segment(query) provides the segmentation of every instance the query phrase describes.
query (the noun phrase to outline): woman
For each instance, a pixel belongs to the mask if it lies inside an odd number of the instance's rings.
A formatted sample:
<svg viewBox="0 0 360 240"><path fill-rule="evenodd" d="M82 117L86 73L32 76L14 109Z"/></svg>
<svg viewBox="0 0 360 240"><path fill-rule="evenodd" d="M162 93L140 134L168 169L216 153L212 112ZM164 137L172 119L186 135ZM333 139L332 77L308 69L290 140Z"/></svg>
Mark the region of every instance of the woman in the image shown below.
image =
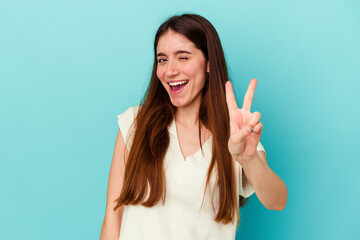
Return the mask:
<svg viewBox="0 0 360 240"><path fill-rule="evenodd" d="M107 199L107 208L100 239L137 239L235 239L236 227L239 221L239 203L255 191L259 199L267 209L283 210L287 200L287 189L284 182L268 167L264 150L259 141L262 130L259 112L250 113L250 109L256 85L256 79L251 80L242 108L238 108L228 76L226 64L220 41L216 31L209 21L199 15L186 14L170 18L160 26L155 37L153 71L147 92L140 107L133 107L118 116L119 128L110 172Z"/></svg>

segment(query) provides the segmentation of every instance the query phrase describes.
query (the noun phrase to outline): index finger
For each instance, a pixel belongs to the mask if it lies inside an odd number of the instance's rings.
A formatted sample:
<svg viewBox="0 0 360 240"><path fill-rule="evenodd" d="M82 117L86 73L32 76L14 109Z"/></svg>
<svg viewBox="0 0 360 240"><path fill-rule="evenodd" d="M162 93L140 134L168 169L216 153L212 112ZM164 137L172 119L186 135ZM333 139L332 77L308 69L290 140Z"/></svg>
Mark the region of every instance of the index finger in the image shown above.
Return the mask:
<svg viewBox="0 0 360 240"><path fill-rule="evenodd" d="M251 80L246 93L245 95L242 109L250 111L253 99L256 86L257 82L257 79L253 79Z"/></svg>
<svg viewBox="0 0 360 240"><path fill-rule="evenodd" d="M232 114L232 112L237 110L238 108L235 97L233 92L232 83L229 81L227 81L226 84L226 100L229 112L229 114Z"/></svg>

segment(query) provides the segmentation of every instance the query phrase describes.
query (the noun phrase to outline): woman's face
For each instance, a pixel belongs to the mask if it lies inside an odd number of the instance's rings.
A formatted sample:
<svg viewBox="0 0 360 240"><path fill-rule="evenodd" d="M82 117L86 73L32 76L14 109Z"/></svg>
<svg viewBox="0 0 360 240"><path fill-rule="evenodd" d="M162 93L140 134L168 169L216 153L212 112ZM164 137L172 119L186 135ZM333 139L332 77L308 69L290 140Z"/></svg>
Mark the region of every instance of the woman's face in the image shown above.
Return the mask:
<svg viewBox="0 0 360 240"><path fill-rule="evenodd" d="M201 100L201 93L206 81L206 73L209 69L206 58L205 58L203 53L200 49L196 48L195 44L183 35L179 33L170 30L160 37L157 47L157 76L168 93L173 105L179 108L184 107L196 107L200 106Z"/></svg>

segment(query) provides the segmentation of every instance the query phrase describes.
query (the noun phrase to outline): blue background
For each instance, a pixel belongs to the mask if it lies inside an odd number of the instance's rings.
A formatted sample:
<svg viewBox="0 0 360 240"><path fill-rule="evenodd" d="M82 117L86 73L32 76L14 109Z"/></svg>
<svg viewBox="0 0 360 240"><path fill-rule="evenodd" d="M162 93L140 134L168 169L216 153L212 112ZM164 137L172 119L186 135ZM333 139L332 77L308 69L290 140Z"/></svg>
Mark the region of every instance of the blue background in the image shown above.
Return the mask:
<svg viewBox="0 0 360 240"><path fill-rule="evenodd" d="M265 209L254 194L246 207L241 209L242 220L236 239L360 239L360 201L359 152L357 147L360 139L359 117L360 55L360 1L341 0L251 1L247 0L219 1L210 0L192 1L94 1L0 0L0 239L98 239L105 211L107 181L117 129L116 116L131 106L139 104L148 83L152 65L153 38L158 26L169 16L185 12L193 12L203 15L213 23L220 34L239 104L251 78L258 78L258 83L252 111L261 111L264 128L261 140L266 149L269 165L285 182L289 191L287 207L280 212Z"/></svg>

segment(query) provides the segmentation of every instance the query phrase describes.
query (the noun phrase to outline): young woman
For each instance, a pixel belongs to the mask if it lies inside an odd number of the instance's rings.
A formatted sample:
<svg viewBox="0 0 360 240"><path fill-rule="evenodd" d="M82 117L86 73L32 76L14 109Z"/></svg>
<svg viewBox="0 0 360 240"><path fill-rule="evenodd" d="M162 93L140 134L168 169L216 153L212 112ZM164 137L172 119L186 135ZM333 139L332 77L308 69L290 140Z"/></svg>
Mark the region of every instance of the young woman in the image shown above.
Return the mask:
<svg viewBox="0 0 360 240"><path fill-rule="evenodd" d="M216 31L209 21L199 15L186 14L172 17L161 25L155 36L153 72L147 92L140 106L133 107L118 116L119 128L109 178L106 212L102 228L100 239L153 239L235 239L236 227L239 221L239 208L245 199L254 192L267 209L283 210L287 200L287 189L284 183L268 166L264 149L259 141L262 130L259 112L250 112L257 80L252 78L245 96L242 108L238 108L228 76L226 64L220 40Z"/></svg>

